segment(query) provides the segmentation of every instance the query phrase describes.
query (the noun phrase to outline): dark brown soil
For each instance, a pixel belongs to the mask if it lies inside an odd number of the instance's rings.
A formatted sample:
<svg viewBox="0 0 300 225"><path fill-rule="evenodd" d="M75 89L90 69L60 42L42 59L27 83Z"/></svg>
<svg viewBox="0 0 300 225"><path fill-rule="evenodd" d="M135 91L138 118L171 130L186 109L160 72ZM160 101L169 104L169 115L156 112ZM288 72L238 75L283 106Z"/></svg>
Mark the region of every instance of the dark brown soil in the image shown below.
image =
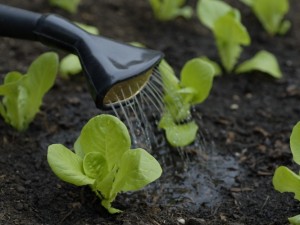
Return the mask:
<svg viewBox="0 0 300 225"><path fill-rule="evenodd" d="M284 75L284 79L276 80L264 74L254 73L239 75L225 75L215 79L213 89L207 101L195 109L194 115L201 127L201 134L195 144L185 150L182 157L182 151L172 149L163 141L151 150L162 164L165 173L160 180L139 192L119 195L114 204L125 211L121 214L111 216L101 207L100 202L87 187L76 187L60 181L51 171L46 161L47 145L54 143L61 143L71 147L82 127L90 118L99 113L90 97L82 75L75 76L68 80L58 79L52 90L46 95L41 111L25 133L17 133L0 119L0 224L46 224L70 224L74 225L93 224L170 224L180 224L182 218L188 225L218 225L222 224L239 225L288 224L287 217L300 214L300 205L291 194L280 194L273 189L271 181L275 168L279 165L285 165L298 170L292 162L289 146L289 138L292 128L300 118L299 114L300 84L300 3L296 0L290 0L291 8L288 17L292 22L293 28L283 37L269 37L249 9L235 0L230 3L242 10L243 20L252 37L252 45L244 50L241 61L250 58L259 50L264 49L273 52L277 57ZM127 42L138 41L150 47L164 52L168 61L178 72L187 60L202 55L218 60L218 56L211 33L199 23L196 17L189 21L178 19L164 24L154 20L147 1L121 0L83 1L77 14L71 15L49 5L46 0L0 0L1 3L41 12L53 12L74 20L96 26L100 29L102 35ZM25 72L28 66L37 56L46 51L53 50L38 43L2 38L0 42L0 72L1 80L7 72L14 70ZM157 139L161 138L161 134L157 132ZM188 3L195 6L195 0ZM232 108L233 103L237 105L237 109ZM66 53L59 51L61 57Z"/></svg>

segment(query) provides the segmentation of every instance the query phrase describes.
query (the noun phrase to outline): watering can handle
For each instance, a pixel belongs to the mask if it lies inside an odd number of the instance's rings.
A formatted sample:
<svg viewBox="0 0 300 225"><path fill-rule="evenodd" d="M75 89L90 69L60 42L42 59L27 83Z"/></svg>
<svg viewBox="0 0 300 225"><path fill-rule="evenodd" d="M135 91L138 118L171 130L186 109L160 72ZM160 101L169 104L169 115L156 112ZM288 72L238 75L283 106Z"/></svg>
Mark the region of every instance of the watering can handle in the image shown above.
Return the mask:
<svg viewBox="0 0 300 225"><path fill-rule="evenodd" d="M37 13L5 5L1 4L0 5L0 36L1 36L24 39L31 40L36 40L37 38L35 34L33 32L39 20L42 16L42 15Z"/></svg>
<svg viewBox="0 0 300 225"><path fill-rule="evenodd" d="M49 45L72 52L76 51L77 43L79 43L82 38L85 38L90 35L80 28L69 21L63 18L53 14L41 14L22 9L17 8L10 6L0 4L0 36L7 37L30 40L35 41L39 41L45 44Z"/></svg>

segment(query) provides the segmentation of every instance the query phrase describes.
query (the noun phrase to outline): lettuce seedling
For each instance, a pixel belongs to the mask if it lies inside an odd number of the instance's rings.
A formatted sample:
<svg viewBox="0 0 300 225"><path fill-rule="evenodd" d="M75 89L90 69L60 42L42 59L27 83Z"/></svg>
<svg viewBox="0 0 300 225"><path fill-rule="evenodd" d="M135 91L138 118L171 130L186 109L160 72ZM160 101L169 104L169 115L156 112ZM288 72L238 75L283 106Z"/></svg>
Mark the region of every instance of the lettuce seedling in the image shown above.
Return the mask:
<svg viewBox="0 0 300 225"><path fill-rule="evenodd" d="M281 78L282 76L278 63L274 55L266 51L261 51L255 55L252 59L248 60L243 63L235 70L235 66L239 58L242 51L241 45L247 46L251 43L250 37L246 29L241 22L241 16L239 11L233 8L225 2L217 0L199 0L197 7L197 13L200 21L214 33L215 38L222 64L227 73L231 72L244 73L256 70L266 73L276 78ZM216 76L221 74L221 69L217 63L205 57L200 57L214 67Z"/></svg>
<svg viewBox="0 0 300 225"><path fill-rule="evenodd" d="M261 23L267 32L271 35L280 34L284 34L288 31L291 26L291 22L287 20L284 20L284 17L289 10L289 4L288 0L275 0L277 1L271 0L240 0L250 7Z"/></svg>
<svg viewBox="0 0 300 225"><path fill-rule="evenodd" d="M189 6L184 6L186 0L150 0L150 4L154 13L155 18L158 20L163 21L168 21L173 19L179 16L181 16L187 19L191 18L193 11L191 7Z"/></svg>
<svg viewBox="0 0 300 225"><path fill-rule="evenodd" d="M58 57L56 53L50 52L49 53L45 53L38 57L30 66L26 74L24 75L16 71L8 73L5 77L4 84L0 86L0 96L3 96L2 100L0 103L0 113L7 123L19 131L23 131L27 129L41 106L43 97L53 85L55 80L58 68Z"/></svg>
<svg viewBox="0 0 300 225"><path fill-rule="evenodd" d="M72 54L69 54L63 58L60 63L59 69L59 73L62 78L67 79L68 79L70 75L74 75L80 73L82 70L81 64L79 59L76 55ZM75 24L77 25L84 30L90 33L95 35L99 35L99 31L98 28L84 24L76 22Z"/></svg>
<svg viewBox="0 0 300 225"><path fill-rule="evenodd" d="M76 13L77 11L78 6L80 2L80 0L49 0L49 3L54 6L56 6L67 11L71 13Z"/></svg>
<svg viewBox="0 0 300 225"><path fill-rule="evenodd" d="M224 2L217 0L199 0L197 7L197 13L200 20L204 25L211 29L214 35L219 54L223 65L225 69L228 73L232 71L236 63L240 56L242 49L241 45L246 46L250 44L251 40L246 28L245 28L241 22L241 18L239 10L233 8Z"/></svg>
<svg viewBox="0 0 300 225"><path fill-rule="evenodd" d="M170 144L175 147L180 147L185 146L193 142L195 139L198 128L197 124L191 118L191 114L190 110L191 106L202 103L208 96L212 86L214 71L213 67L208 63L196 57L195 59L189 60L184 66L181 72L181 80L179 81L176 76L174 71L167 62L163 60L159 65L159 69L161 74L164 92L164 99L165 107L163 115L159 123L159 127L165 130L167 139Z"/></svg>
<svg viewBox="0 0 300 225"><path fill-rule="evenodd" d="M130 149L131 143L130 137L126 126L116 117L109 115L101 115L93 118L84 126L79 136L74 145L75 153L64 146L60 144L52 144L48 148L47 160L52 170L61 180L78 186L89 185L91 188L101 200L101 204L111 213L117 213L122 211L110 206L119 192L134 191L141 189L141 188L159 178L162 172L160 165L153 156L152 156L143 149L139 148L135 149Z"/></svg>
<svg viewBox="0 0 300 225"><path fill-rule="evenodd" d="M294 198L300 201L300 175L295 173L288 168L284 166L281 166L277 168L273 177L273 182L274 188L278 191L282 193L285 192L291 192L295 194ZM293 157L293 159L299 166L300 164L300 122L299 122L294 126L290 139L290 146ZM299 215L289 218L289 222L294 225L300 225L300 215Z"/></svg>

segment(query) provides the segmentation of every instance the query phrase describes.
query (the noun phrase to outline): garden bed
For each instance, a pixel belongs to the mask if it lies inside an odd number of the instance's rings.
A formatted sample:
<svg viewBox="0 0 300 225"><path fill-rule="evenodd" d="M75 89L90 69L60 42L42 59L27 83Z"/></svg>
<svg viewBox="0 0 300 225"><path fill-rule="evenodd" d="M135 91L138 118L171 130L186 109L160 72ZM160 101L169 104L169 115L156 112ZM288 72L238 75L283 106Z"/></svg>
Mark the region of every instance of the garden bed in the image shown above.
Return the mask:
<svg viewBox="0 0 300 225"><path fill-rule="evenodd" d="M153 147L151 152L162 164L164 173L161 179L143 190L135 193L120 194L114 204L125 212L117 215L110 215L102 208L99 200L88 187L75 187L59 180L51 171L46 160L47 146L53 143L61 143L71 148L82 127L90 118L100 113L90 97L82 74L67 80L57 79L56 84L46 96L39 114L26 132L19 133L0 120L0 224L79 224L179 224L184 220L187 225L215 225L224 224L237 225L288 224L287 218L300 213L300 205L291 194L281 194L275 191L272 185L272 178L275 168L279 165L285 165L297 169L292 162L289 146L289 138L292 128L300 119L300 30L300 3L296 0L290 0L291 7L288 17L292 22L292 29L284 36L269 37L250 10L245 6L234 1L228 1L241 10L243 21L252 37L252 44L244 50L241 60L249 59L259 50L265 49L276 55L284 75L283 79L278 80L261 73L253 73L238 75L226 75L215 78L213 88L209 97L204 103L196 107L193 113L200 127L199 140L185 150L172 149L163 141ZM212 34L202 26L195 16L189 21L181 19L163 23L155 21L147 1L104 0L100 1L84 0L80 6L78 14L72 15L52 7L45 1L0 0L0 3L7 4L39 12L53 12L74 20L98 27L102 35L127 42L137 41L165 53L167 61L179 72L186 61L195 57L205 55L217 60L217 53ZM27 67L37 56L46 51L53 50L38 43L4 38L0 40L0 74L1 80L7 72L14 70L25 72ZM189 1L190 5L195 6L196 1ZM161 138L161 133L157 132L157 138ZM59 51L61 57L66 53Z"/></svg>

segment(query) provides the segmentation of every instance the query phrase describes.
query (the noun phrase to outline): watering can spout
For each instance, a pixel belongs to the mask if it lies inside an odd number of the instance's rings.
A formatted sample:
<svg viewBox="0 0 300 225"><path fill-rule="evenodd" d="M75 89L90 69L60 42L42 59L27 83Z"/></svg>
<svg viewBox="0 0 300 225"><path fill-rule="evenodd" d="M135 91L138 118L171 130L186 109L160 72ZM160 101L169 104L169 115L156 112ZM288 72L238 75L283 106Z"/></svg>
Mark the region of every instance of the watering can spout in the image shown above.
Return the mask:
<svg viewBox="0 0 300 225"><path fill-rule="evenodd" d="M88 82L91 94L98 108L105 109L109 108L115 104L119 104L129 99L138 94L148 81L151 75L153 68L159 63L163 56L161 52L144 48L140 48L99 36L96 36L88 33L69 21L61 17L52 14L44 15L0 4L0 36L3 36L37 41L60 48L73 53L79 57L82 67Z"/></svg>

